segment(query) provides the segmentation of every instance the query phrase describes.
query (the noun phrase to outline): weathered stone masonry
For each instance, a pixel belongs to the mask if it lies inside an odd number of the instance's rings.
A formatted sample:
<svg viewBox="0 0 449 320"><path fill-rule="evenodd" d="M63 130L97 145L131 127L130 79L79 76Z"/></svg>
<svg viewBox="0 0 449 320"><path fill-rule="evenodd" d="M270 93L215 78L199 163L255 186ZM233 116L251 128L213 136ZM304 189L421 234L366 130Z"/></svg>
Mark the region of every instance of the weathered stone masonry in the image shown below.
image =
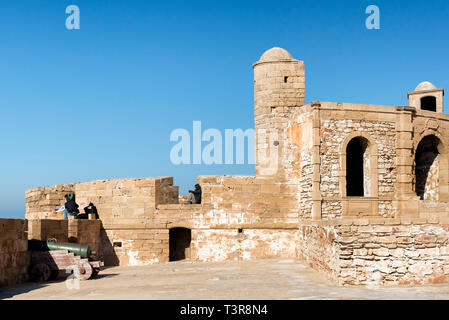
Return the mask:
<svg viewBox="0 0 449 320"><path fill-rule="evenodd" d="M96 205L102 225L99 253L107 265L139 265L165 262L169 262L169 230L178 227L191 229L190 259L203 261L233 259L247 259L257 257L294 257L297 228L298 214L291 210L290 200L295 192L287 185L272 185L271 179L256 178L249 176L209 176L197 178L203 189L203 205L193 205L177 204L178 196L172 193L178 189L171 186L173 178L138 178L134 179L94 181L34 189L29 190L27 194L36 210L27 216L33 224L34 218L61 219L62 215L53 216L49 207L45 213L48 203L46 199L49 194L60 194L61 199L67 190L74 191L81 207L91 202ZM152 195L162 194L164 189L170 196L152 198ZM62 200L53 205L59 206ZM109 198L104 194L112 194Z"/></svg>
<svg viewBox="0 0 449 320"><path fill-rule="evenodd" d="M61 219L61 216L51 216L50 209L62 204L63 194L74 191L81 208L91 202L97 206L101 223L101 233L98 252L108 265L139 265L165 262L184 258L199 261L277 257L300 257L341 285L382 285L439 282L448 280L447 231L449 212L449 153L447 137L449 133L449 116L443 113L444 91L425 81L408 94L410 105L398 107L316 101L305 105L305 62L294 59L285 49L271 48L254 65L256 176L199 176L197 182L202 185L203 199L202 205L187 205L180 203L180 197L171 177L106 180L67 184L28 190L26 194L26 218L31 219Z"/></svg>
<svg viewBox="0 0 449 320"><path fill-rule="evenodd" d="M30 261L30 256L27 250L28 246L27 239L27 224L25 220L21 219L0 219L0 287L8 286L20 283L26 281L28 278L28 268Z"/></svg>
<svg viewBox="0 0 449 320"><path fill-rule="evenodd" d="M338 219L327 221L305 223L299 228L298 255L310 263L314 268L324 272L332 279L341 285L390 285L413 284L430 284L445 281L449 271L449 219L401 218L403 219Z"/></svg>

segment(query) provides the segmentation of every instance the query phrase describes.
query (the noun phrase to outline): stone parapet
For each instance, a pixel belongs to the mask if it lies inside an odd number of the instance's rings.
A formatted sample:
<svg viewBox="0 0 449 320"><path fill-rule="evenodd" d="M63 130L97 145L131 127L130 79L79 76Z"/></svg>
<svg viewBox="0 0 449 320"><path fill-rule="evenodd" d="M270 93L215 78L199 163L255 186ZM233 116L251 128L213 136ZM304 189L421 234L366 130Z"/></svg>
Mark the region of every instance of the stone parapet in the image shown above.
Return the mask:
<svg viewBox="0 0 449 320"><path fill-rule="evenodd" d="M42 219L35 219L31 220L28 220L28 240L41 240L43 241L52 240L59 242L66 243L68 240L68 220Z"/></svg>
<svg viewBox="0 0 449 320"><path fill-rule="evenodd" d="M305 260L315 269L323 272L330 278L340 285L370 285L379 286L415 284L424 284L444 282L448 281L449 267L449 218L402 218L400 219L340 219L325 221L300 221L297 252L298 257Z"/></svg>
<svg viewBox="0 0 449 320"><path fill-rule="evenodd" d="M23 219L0 219L0 287L10 286L24 282L28 279L28 268L30 261L30 256L28 251L27 228L27 221Z"/></svg>

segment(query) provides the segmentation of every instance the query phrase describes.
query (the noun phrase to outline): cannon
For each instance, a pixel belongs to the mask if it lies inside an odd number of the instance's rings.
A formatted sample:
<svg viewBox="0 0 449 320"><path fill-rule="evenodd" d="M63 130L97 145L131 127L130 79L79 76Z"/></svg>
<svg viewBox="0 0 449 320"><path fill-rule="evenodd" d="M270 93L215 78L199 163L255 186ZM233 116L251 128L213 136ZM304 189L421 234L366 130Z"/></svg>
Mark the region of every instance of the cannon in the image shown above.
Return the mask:
<svg viewBox="0 0 449 320"><path fill-rule="evenodd" d="M59 243L54 241L52 241L28 240L28 250L33 251L42 251L44 252L56 250L66 250L71 253L75 255L79 256L83 259L89 259L92 255L92 251L88 244L63 243Z"/></svg>
<svg viewBox="0 0 449 320"><path fill-rule="evenodd" d="M102 261L94 261L92 258L92 250L87 244L59 243L51 241L28 240L28 250L31 251L30 278L37 281L47 281L59 275L61 271L65 271L65 275L73 274L75 278L82 280L86 280L96 275L104 264Z"/></svg>

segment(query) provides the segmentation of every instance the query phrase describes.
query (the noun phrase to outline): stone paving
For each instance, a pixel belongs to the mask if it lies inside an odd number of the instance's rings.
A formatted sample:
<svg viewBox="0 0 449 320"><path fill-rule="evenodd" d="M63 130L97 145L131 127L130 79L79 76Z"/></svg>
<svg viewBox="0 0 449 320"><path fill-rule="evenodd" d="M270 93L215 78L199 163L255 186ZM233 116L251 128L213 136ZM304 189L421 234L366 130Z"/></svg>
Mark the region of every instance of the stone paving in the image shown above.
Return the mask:
<svg viewBox="0 0 449 320"><path fill-rule="evenodd" d="M172 262L165 264L131 267L113 267L103 270L97 278L81 282L79 289L68 289L65 281L59 280L47 283L28 283L0 289L0 299L22 299L69 300L87 299L91 300L102 299L165 299L169 300L194 299L240 300L245 299L266 300L264 299L303 300L328 299L449 299L449 284L413 287L368 288L352 287L339 287L330 282L322 275L296 259L264 259L262 260L214 262Z"/></svg>

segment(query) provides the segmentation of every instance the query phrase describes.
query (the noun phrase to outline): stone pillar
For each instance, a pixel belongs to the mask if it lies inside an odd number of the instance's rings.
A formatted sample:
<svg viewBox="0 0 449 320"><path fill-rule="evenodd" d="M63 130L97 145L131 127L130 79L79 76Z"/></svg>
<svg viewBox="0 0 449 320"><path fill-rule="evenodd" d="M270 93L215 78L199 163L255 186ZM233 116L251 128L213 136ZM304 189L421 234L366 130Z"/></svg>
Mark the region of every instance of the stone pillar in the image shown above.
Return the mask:
<svg viewBox="0 0 449 320"><path fill-rule="evenodd" d="M418 198L414 192L412 187L413 179L414 152L413 147L413 119L415 108L411 107L400 107L397 112L398 112L396 127L397 137L396 136L397 148L397 177L394 203L396 211L396 217L418 217Z"/></svg>
<svg viewBox="0 0 449 320"><path fill-rule="evenodd" d="M312 113L312 122L313 120L312 129L313 140L312 155L312 164L313 168L312 187L312 220L321 220L322 216L321 206L322 200L320 188L321 177L320 170L321 159L320 152L320 109L321 105L320 102L312 102L311 105L313 110Z"/></svg>

